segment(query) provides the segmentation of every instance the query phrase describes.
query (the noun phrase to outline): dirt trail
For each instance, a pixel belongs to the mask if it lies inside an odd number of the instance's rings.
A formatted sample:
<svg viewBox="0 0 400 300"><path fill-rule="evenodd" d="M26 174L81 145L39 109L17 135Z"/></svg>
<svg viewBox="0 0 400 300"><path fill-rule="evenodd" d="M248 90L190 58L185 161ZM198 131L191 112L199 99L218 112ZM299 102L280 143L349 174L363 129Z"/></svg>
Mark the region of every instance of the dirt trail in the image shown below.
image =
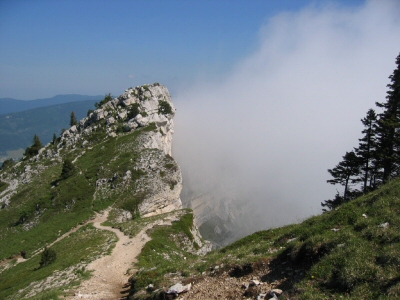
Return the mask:
<svg viewBox="0 0 400 300"><path fill-rule="evenodd" d="M174 217L163 220L158 220L148 225L139 232L135 237L131 238L125 235L119 230L106 226L102 226L101 223L106 222L110 208L96 218L93 222L94 226L97 228L114 232L117 236L118 240L115 247L110 255L104 256L94 261L87 266L87 270L93 270L93 275L89 280L82 282L81 286L75 289L74 295L66 298L70 300L79 299L95 299L110 300L121 299L125 296L122 291L124 286L128 283L128 280L131 275L127 274L128 270L133 268L135 262L143 247L151 239L146 233L146 231L156 225L170 225Z"/></svg>
<svg viewBox="0 0 400 300"><path fill-rule="evenodd" d="M117 235L118 239L115 247L112 251L111 255L104 256L90 263L85 269L93 271L91 278L83 282L80 286L70 291L72 295L65 298L69 300L84 299L108 300L123 299L127 296L123 294L123 289L126 285L131 274L135 271L133 267L144 245L152 239L145 232L157 225L171 225L173 221L179 219L180 212L170 215L164 219L160 219L146 225L135 237L131 238L125 235L119 230L106 226L100 224L107 221L111 206L101 214L96 214L95 219L90 220L74 228L61 236L55 241L46 247L50 247L91 222L96 228L113 232ZM12 260L3 262L0 266L4 271ZM19 255L17 257L17 263L27 261ZM38 249L31 257L41 253L42 249Z"/></svg>

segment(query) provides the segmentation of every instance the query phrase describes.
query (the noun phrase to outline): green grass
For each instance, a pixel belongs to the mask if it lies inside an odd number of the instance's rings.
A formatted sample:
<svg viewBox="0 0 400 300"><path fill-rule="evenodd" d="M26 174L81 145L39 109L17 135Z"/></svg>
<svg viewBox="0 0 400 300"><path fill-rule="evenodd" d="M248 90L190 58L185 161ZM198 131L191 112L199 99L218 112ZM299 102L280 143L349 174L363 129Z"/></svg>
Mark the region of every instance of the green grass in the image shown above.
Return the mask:
<svg viewBox="0 0 400 300"><path fill-rule="evenodd" d="M5 182L0 181L0 193L7 189L7 188L9 185Z"/></svg>
<svg viewBox="0 0 400 300"><path fill-rule="evenodd" d="M137 290L151 283L158 287L167 286L172 272L194 277L201 276L202 272L208 273L215 265L224 265L224 269L228 271L235 267L249 264L256 266L267 260L272 270L263 276L263 281L283 280L279 286L284 292L283 298L298 299L400 299L400 180L395 180L378 190L350 202L333 211L309 218L300 224L296 224L254 233L228 246L210 253L200 259L196 256L188 255L185 260L179 255L174 256L172 265L163 259L163 253L173 252L168 231L164 228L155 230L152 235L153 240L147 244L137 266L145 269L134 278L133 283ZM187 227L183 217L180 222L179 231L184 232ZM389 222L389 228L384 228L379 225ZM144 298L152 296L148 294Z"/></svg>
<svg viewBox="0 0 400 300"><path fill-rule="evenodd" d="M152 239L144 247L138 258L137 268L140 270L135 278L134 288L138 289L146 287L150 283L158 287L163 286L166 282L164 276L168 274L177 272L186 276L189 274L187 262L196 257L196 256L184 250L184 239L192 241L193 237L190 231L193 225L193 215L191 211L187 211L182 215L178 221L173 222L172 226L164 226L154 227L149 233Z"/></svg>
<svg viewBox="0 0 400 300"><path fill-rule="evenodd" d="M94 211L100 211L115 203L116 207L137 206L143 197L135 192L135 181L145 174L142 170L134 170L136 160L140 155L137 145L136 139L143 133L154 130L154 124L130 133L103 140L91 149L86 149L84 154L74 163L75 171L73 175L65 179L61 178L62 162L46 159L30 164L32 169L40 168L45 169L32 176L32 183L20 185L18 193L12 196L9 206L5 209L0 210L0 238L2 242L0 246L0 260L8 258L18 254L22 251L26 252L28 256L43 245L54 241L58 236L59 232L63 234L79 224L84 222L94 215ZM23 174L28 162L24 161L11 169L17 177ZM103 178L107 180L105 186L95 195L96 181ZM68 154L72 161L76 155L81 153L80 149L71 151L63 150L62 154ZM122 179L127 170L131 170L131 180L124 183ZM100 130L97 135L103 135Z"/></svg>
<svg viewBox="0 0 400 300"><path fill-rule="evenodd" d="M20 299L22 295L17 293L21 289L26 288L30 283L44 280L55 272L55 270L62 271L69 267L74 266L80 263L87 263L99 256L106 253L109 253L114 246L117 239L114 233L107 231L99 230L90 225L86 225L76 232L65 238L51 247L57 254L56 262L39 269L40 255L37 255L28 260L2 272L0 279L0 299ZM88 274L81 269L83 268L78 268L74 271L78 276L78 281L74 280L71 284L76 284L82 279L87 278ZM41 297L37 296L32 299L49 299L50 295L58 294L61 291L54 290L46 291ZM29 287L26 292L30 291ZM61 287L64 289L67 287Z"/></svg>

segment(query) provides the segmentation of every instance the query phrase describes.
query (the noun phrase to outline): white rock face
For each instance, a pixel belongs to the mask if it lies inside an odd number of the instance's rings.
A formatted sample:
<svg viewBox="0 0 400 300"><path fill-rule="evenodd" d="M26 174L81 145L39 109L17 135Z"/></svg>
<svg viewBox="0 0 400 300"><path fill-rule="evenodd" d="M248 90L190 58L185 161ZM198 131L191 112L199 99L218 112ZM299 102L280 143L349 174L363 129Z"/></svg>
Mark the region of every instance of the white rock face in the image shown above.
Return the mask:
<svg viewBox="0 0 400 300"><path fill-rule="evenodd" d="M164 152L159 149L156 151L150 149L144 151L137 165L137 168L146 172L147 176L139 179L137 183L140 189L146 192L146 195L139 207L140 215L146 217L181 209L182 209L182 203L180 198L180 194L182 189L182 177L180 167L171 159L166 157ZM142 141L147 138L151 140L153 135L151 133L145 135L139 143L141 147L146 148L146 145Z"/></svg>
<svg viewBox="0 0 400 300"><path fill-rule="evenodd" d="M134 119L137 124L141 127L147 126L149 123L149 122L148 118L144 117L140 114L138 114Z"/></svg>
<svg viewBox="0 0 400 300"><path fill-rule="evenodd" d="M176 165L173 170L166 169L164 165L168 164L165 160L166 155L171 155L172 139L174 128L173 118L176 110L173 105L168 89L164 86L156 84L127 89L122 95L103 104L79 122L79 125L75 125L64 131L54 153L46 154L45 147L35 159L46 156L59 157L62 149L89 149L94 145L91 141L91 134L105 132L106 136L100 138L117 138L121 134L154 125L154 130L148 130L139 136L137 143L141 151L145 150L145 154L152 157L141 162L137 169L146 170L146 177L142 183L142 190L146 195L139 208L141 215L148 216L168 212L183 208L180 196L182 188L182 178L180 168ZM28 175L22 177L21 183L30 179Z"/></svg>
<svg viewBox="0 0 400 300"><path fill-rule="evenodd" d="M107 131L108 137L114 137L118 135L117 129L119 125L123 132L135 130L139 127L144 127L154 123L157 129L157 134L152 134L151 138L146 141L145 148L153 148L162 150L166 154L171 155L172 137L174 130L173 118L175 111L168 89L164 86L156 84L133 88L129 88L120 96L104 104L89 114L89 116L81 120L77 126L73 126L67 130L64 131L61 137L61 143L57 146L71 148L80 147L85 139L85 135L89 135L98 127L99 121L106 120ZM167 104L171 107L171 112L167 113L160 111L160 103ZM135 107L140 113L134 116L129 113ZM97 125L93 126L94 122Z"/></svg>

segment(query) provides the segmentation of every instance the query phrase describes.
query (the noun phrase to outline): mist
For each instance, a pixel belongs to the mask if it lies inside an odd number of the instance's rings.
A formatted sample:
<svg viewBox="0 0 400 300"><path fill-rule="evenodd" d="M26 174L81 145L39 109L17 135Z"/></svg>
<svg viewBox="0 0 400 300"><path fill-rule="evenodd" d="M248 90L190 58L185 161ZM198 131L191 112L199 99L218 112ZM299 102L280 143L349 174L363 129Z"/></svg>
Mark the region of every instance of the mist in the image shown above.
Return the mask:
<svg viewBox="0 0 400 300"><path fill-rule="evenodd" d="M172 96L177 109L173 150L173 155L181 166L184 180L183 201L187 206L190 194L213 193L216 199L228 190L233 190L237 198L249 211L243 218L254 221L250 231L270 228L300 221L310 216L321 213L321 202L334 196L337 188L341 193L343 187L330 185L325 182L329 177L327 169L334 167L346 152L357 146L363 128L360 119L364 117L369 108L375 108L375 101L385 101L388 79L395 67L395 59L400 51L400 3L396 1L368 1L363 6L348 8L328 4L321 6L310 6L297 12L280 13L268 21L260 30L258 49L233 66L230 73L212 82L206 79L200 80L193 85L182 87Z"/></svg>

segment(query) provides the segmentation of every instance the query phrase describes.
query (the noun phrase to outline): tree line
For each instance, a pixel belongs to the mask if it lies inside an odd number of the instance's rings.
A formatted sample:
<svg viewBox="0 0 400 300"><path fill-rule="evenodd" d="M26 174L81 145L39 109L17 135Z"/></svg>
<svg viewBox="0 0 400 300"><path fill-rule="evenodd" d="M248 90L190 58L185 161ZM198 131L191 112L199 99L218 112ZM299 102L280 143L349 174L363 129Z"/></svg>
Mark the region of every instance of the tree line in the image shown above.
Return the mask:
<svg viewBox="0 0 400 300"><path fill-rule="evenodd" d="M376 106L383 112L377 114L374 109L369 109L364 117L361 121L364 127L358 146L345 153L342 160L333 168L327 171L333 177L326 182L335 185L341 185L343 188L343 193L338 191L333 199L324 200L321 204L324 211L330 210L361 195L378 188L392 179L400 175L400 53L396 59L396 63L397 67L389 77L390 83L387 85L388 89L385 102L375 102Z"/></svg>

